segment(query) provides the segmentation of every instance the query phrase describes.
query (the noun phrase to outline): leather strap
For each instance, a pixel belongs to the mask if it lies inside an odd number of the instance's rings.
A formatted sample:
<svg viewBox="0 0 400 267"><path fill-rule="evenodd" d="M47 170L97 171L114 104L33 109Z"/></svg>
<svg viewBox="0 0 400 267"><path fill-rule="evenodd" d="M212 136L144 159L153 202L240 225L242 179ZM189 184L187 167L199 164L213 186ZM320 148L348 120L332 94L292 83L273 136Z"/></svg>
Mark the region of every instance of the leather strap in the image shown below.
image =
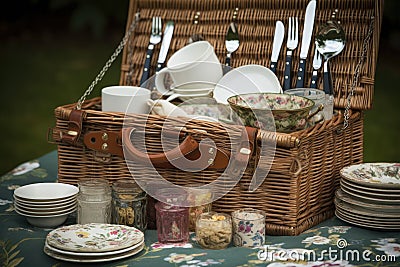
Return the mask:
<svg viewBox="0 0 400 267"><path fill-rule="evenodd" d="M84 135L84 143L87 148L104 153L109 153L124 158L124 151L129 158L144 164L151 163L154 167L165 168L177 168L174 166L179 166L192 171L207 169L225 169L228 165L230 157L229 153L221 149L217 148L212 144L203 141L199 143L191 136L187 135L180 145L169 151L161 153L148 154L139 150L129 141L134 130L133 128L124 128L122 132L110 131L93 131L89 132ZM122 140L124 140L125 149L123 151Z"/></svg>
<svg viewBox="0 0 400 267"><path fill-rule="evenodd" d="M66 143L73 145L76 145L79 139L82 132L82 125L84 117L85 114L83 110L72 110L69 117L68 126L68 131L62 135L61 140Z"/></svg>
<svg viewBox="0 0 400 267"><path fill-rule="evenodd" d="M232 168L229 169L230 174L236 176L243 172L246 168L251 157L256 151L256 141L258 130L257 128L248 127L246 126L243 130L243 132L241 138L239 149L236 154L234 160L234 164L232 164Z"/></svg>

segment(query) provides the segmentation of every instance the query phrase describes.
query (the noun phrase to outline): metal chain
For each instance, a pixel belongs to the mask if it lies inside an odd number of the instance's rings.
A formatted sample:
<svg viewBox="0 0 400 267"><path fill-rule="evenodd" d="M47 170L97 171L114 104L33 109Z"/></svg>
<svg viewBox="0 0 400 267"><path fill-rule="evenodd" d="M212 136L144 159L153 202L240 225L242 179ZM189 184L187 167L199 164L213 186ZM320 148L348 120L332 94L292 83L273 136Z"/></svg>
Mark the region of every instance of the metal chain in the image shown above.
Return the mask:
<svg viewBox="0 0 400 267"><path fill-rule="evenodd" d="M361 56L356 66L354 75L353 76L353 80L351 86L351 90L348 96L347 97L347 104L344 113L344 115L343 130L347 128L349 125L350 114L351 104L351 99L354 95L356 86L357 86L361 69L362 64L363 64L366 57L366 55L368 51L368 44L373 32L374 26L374 22L375 18L371 16L371 19L367 35L366 36L363 41L363 48Z"/></svg>
<svg viewBox="0 0 400 267"><path fill-rule="evenodd" d="M135 18L129 28L125 35L111 56L105 64L102 69L92 82L90 85L78 101L76 108L77 110L81 110L83 104L86 99L91 93L96 85L100 82L105 74L111 66L112 64L121 52L126 44L131 34L134 30L136 27L137 23L139 20L139 13L135 13Z"/></svg>

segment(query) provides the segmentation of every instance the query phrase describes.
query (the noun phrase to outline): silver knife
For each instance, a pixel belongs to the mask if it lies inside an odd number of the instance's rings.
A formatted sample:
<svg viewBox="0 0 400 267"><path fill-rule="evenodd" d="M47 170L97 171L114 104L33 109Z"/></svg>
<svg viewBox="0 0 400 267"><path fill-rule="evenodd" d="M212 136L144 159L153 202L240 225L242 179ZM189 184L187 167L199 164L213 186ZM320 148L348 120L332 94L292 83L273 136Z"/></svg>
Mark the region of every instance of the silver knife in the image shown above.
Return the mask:
<svg viewBox="0 0 400 267"><path fill-rule="evenodd" d="M270 68L273 73L276 73L277 63L279 55L283 41L284 37L284 25L281 20L280 22L279 19L276 23L275 31L274 36L273 44L272 48L271 61Z"/></svg>
<svg viewBox="0 0 400 267"><path fill-rule="evenodd" d="M299 66L296 83L296 88L302 88L304 87L304 83L306 67L306 60L308 53L312 35L313 31L314 22L316 6L316 0L311 0L308 4L306 10L302 39L300 55L300 59Z"/></svg>
<svg viewBox="0 0 400 267"><path fill-rule="evenodd" d="M174 27L174 22L172 21L168 21L166 25L166 27L164 31L164 35L157 62L156 73L157 73L163 68L165 61L167 57L168 51L171 41L173 33Z"/></svg>

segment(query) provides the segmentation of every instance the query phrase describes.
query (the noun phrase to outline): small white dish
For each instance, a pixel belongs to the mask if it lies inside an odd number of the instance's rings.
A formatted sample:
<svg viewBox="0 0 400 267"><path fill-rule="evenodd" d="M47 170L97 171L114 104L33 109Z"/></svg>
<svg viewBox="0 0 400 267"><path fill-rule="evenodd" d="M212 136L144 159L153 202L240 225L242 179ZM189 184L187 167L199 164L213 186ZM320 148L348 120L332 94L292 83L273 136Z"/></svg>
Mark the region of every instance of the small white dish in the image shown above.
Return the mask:
<svg viewBox="0 0 400 267"><path fill-rule="evenodd" d="M35 183L33 184L29 184L15 189L14 193L14 197L22 200L29 201L43 201L47 202L55 200L62 200L69 197L76 195L79 191L78 187L72 185L60 183Z"/></svg>
<svg viewBox="0 0 400 267"><path fill-rule="evenodd" d="M217 84L214 90L213 95L217 102L228 105L227 99L232 96L241 94L256 93L282 93L282 89L278 79L274 73L269 69L263 66L259 65L246 65L233 69L224 75Z"/></svg>

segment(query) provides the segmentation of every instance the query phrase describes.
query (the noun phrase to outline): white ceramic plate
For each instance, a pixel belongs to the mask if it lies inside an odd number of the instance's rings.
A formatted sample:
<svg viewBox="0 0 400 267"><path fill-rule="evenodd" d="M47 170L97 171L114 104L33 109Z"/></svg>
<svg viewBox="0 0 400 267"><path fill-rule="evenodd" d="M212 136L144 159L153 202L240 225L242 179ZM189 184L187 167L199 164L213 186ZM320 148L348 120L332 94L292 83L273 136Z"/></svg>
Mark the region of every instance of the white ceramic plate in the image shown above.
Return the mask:
<svg viewBox="0 0 400 267"><path fill-rule="evenodd" d="M353 198L349 195L345 193L342 190L338 189L335 194L337 199L346 203L349 204L359 207L365 208L374 211L378 211L388 213L400 213L400 207L399 205L387 204L376 204L364 202L358 200Z"/></svg>
<svg viewBox="0 0 400 267"><path fill-rule="evenodd" d="M85 263L83 262L89 263L104 262L122 259L133 256L137 254L142 251L145 246L143 242L140 246L135 249L131 250L127 252L113 255L105 256L92 257L76 256L62 254L52 251L48 248L45 245L44 249L44 253L53 258L69 262L76 262Z"/></svg>
<svg viewBox="0 0 400 267"><path fill-rule="evenodd" d="M60 183L33 183L35 184L30 184L17 188L14 192L14 196L22 200L31 201L31 200L38 201L45 201L60 200L76 195L79 191L78 187L72 185Z"/></svg>
<svg viewBox="0 0 400 267"><path fill-rule="evenodd" d="M353 192L370 197L375 198L380 198L389 199L400 200L400 192L396 194L397 193L384 193L380 192L370 191L366 189L362 189L358 187L355 187L348 183L343 179L341 179L340 185L341 183L341 188L344 188Z"/></svg>
<svg viewBox="0 0 400 267"><path fill-rule="evenodd" d="M353 190L349 190L348 188L341 187L341 190L346 193L352 197L357 199L363 202L373 203L380 204L391 204L400 205L400 199L392 199L369 196L368 195L362 194Z"/></svg>
<svg viewBox="0 0 400 267"><path fill-rule="evenodd" d="M51 213L55 212L56 213L58 212L67 210L71 208L76 207L77 203L78 202L73 202L70 204L62 206L51 208L36 207L32 207L21 205L17 202L14 202L14 205L20 210L33 213L39 212L40 213Z"/></svg>
<svg viewBox="0 0 400 267"><path fill-rule="evenodd" d="M368 209L349 204L348 204L344 202L339 199L335 198L334 201L336 208L353 214L361 216L361 217L370 218L373 220L392 221L398 221L400 224L400 213L386 213L382 211L372 211Z"/></svg>
<svg viewBox="0 0 400 267"><path fill-rule="evenodd" d="M227 99L232 96L241 94L254 93L282 93L282 89L278 79L274 73L269 69L263 66L259 65L245 65L240 67L233 69L223 76L216 86L214 90L213 95L217 102L228 105Z"/></svg>
<svg viewBox="0 0 400 267"><path fill-rule="evenodd" d="M129 247L123 249L111 251L101 252L76 252L63 250L50 246L46 240L45 245L45 247L54 252L65 255L75 256L82 257L97 257L108 256L117 254L121 254L127 252L129 252L141 246L144 242L144 237L139 243Z"/></svg>
<svg viewBox="0 0 400 267"><path fill-rule="evenodd" d="M49 245L64 250L79 252L100 252L118 250L133 246L138 243L143 239L144 235L141 231L133 227L121 225L94 223L79 225L81 224L77 224L61 227L52 231L47 235L46 239Z"/></svg>
<svg viewBox="0 0 400 267"><path fill-rule="evenodd" d="M351 188L365 191L371 193L375 194L394 195L399 197L400 199L400 189L396 189L380 188L367 187L367 186L354 183L349 180L343 179L341 179L341 184L344 184Z"/></svg>
<svg viewBox="0 0 400 267"><path fill-rule="evenodd" d="M390 226L373 223L369 223L356 220L344 215L338 211L336 209L335 213L336 217L348 223L364 227L373 229L386 230L394 230L392 231L400 230L400 227L396 226Z"/></svg>
<svg viewBox="0 0 400 267"><path fill-rule="evenodd" d="M352 182L370 187L377 188L400 189L400 163L363 163L365 164L351 165L342 169L341 169L340 173L343 178Z"/></svg>

